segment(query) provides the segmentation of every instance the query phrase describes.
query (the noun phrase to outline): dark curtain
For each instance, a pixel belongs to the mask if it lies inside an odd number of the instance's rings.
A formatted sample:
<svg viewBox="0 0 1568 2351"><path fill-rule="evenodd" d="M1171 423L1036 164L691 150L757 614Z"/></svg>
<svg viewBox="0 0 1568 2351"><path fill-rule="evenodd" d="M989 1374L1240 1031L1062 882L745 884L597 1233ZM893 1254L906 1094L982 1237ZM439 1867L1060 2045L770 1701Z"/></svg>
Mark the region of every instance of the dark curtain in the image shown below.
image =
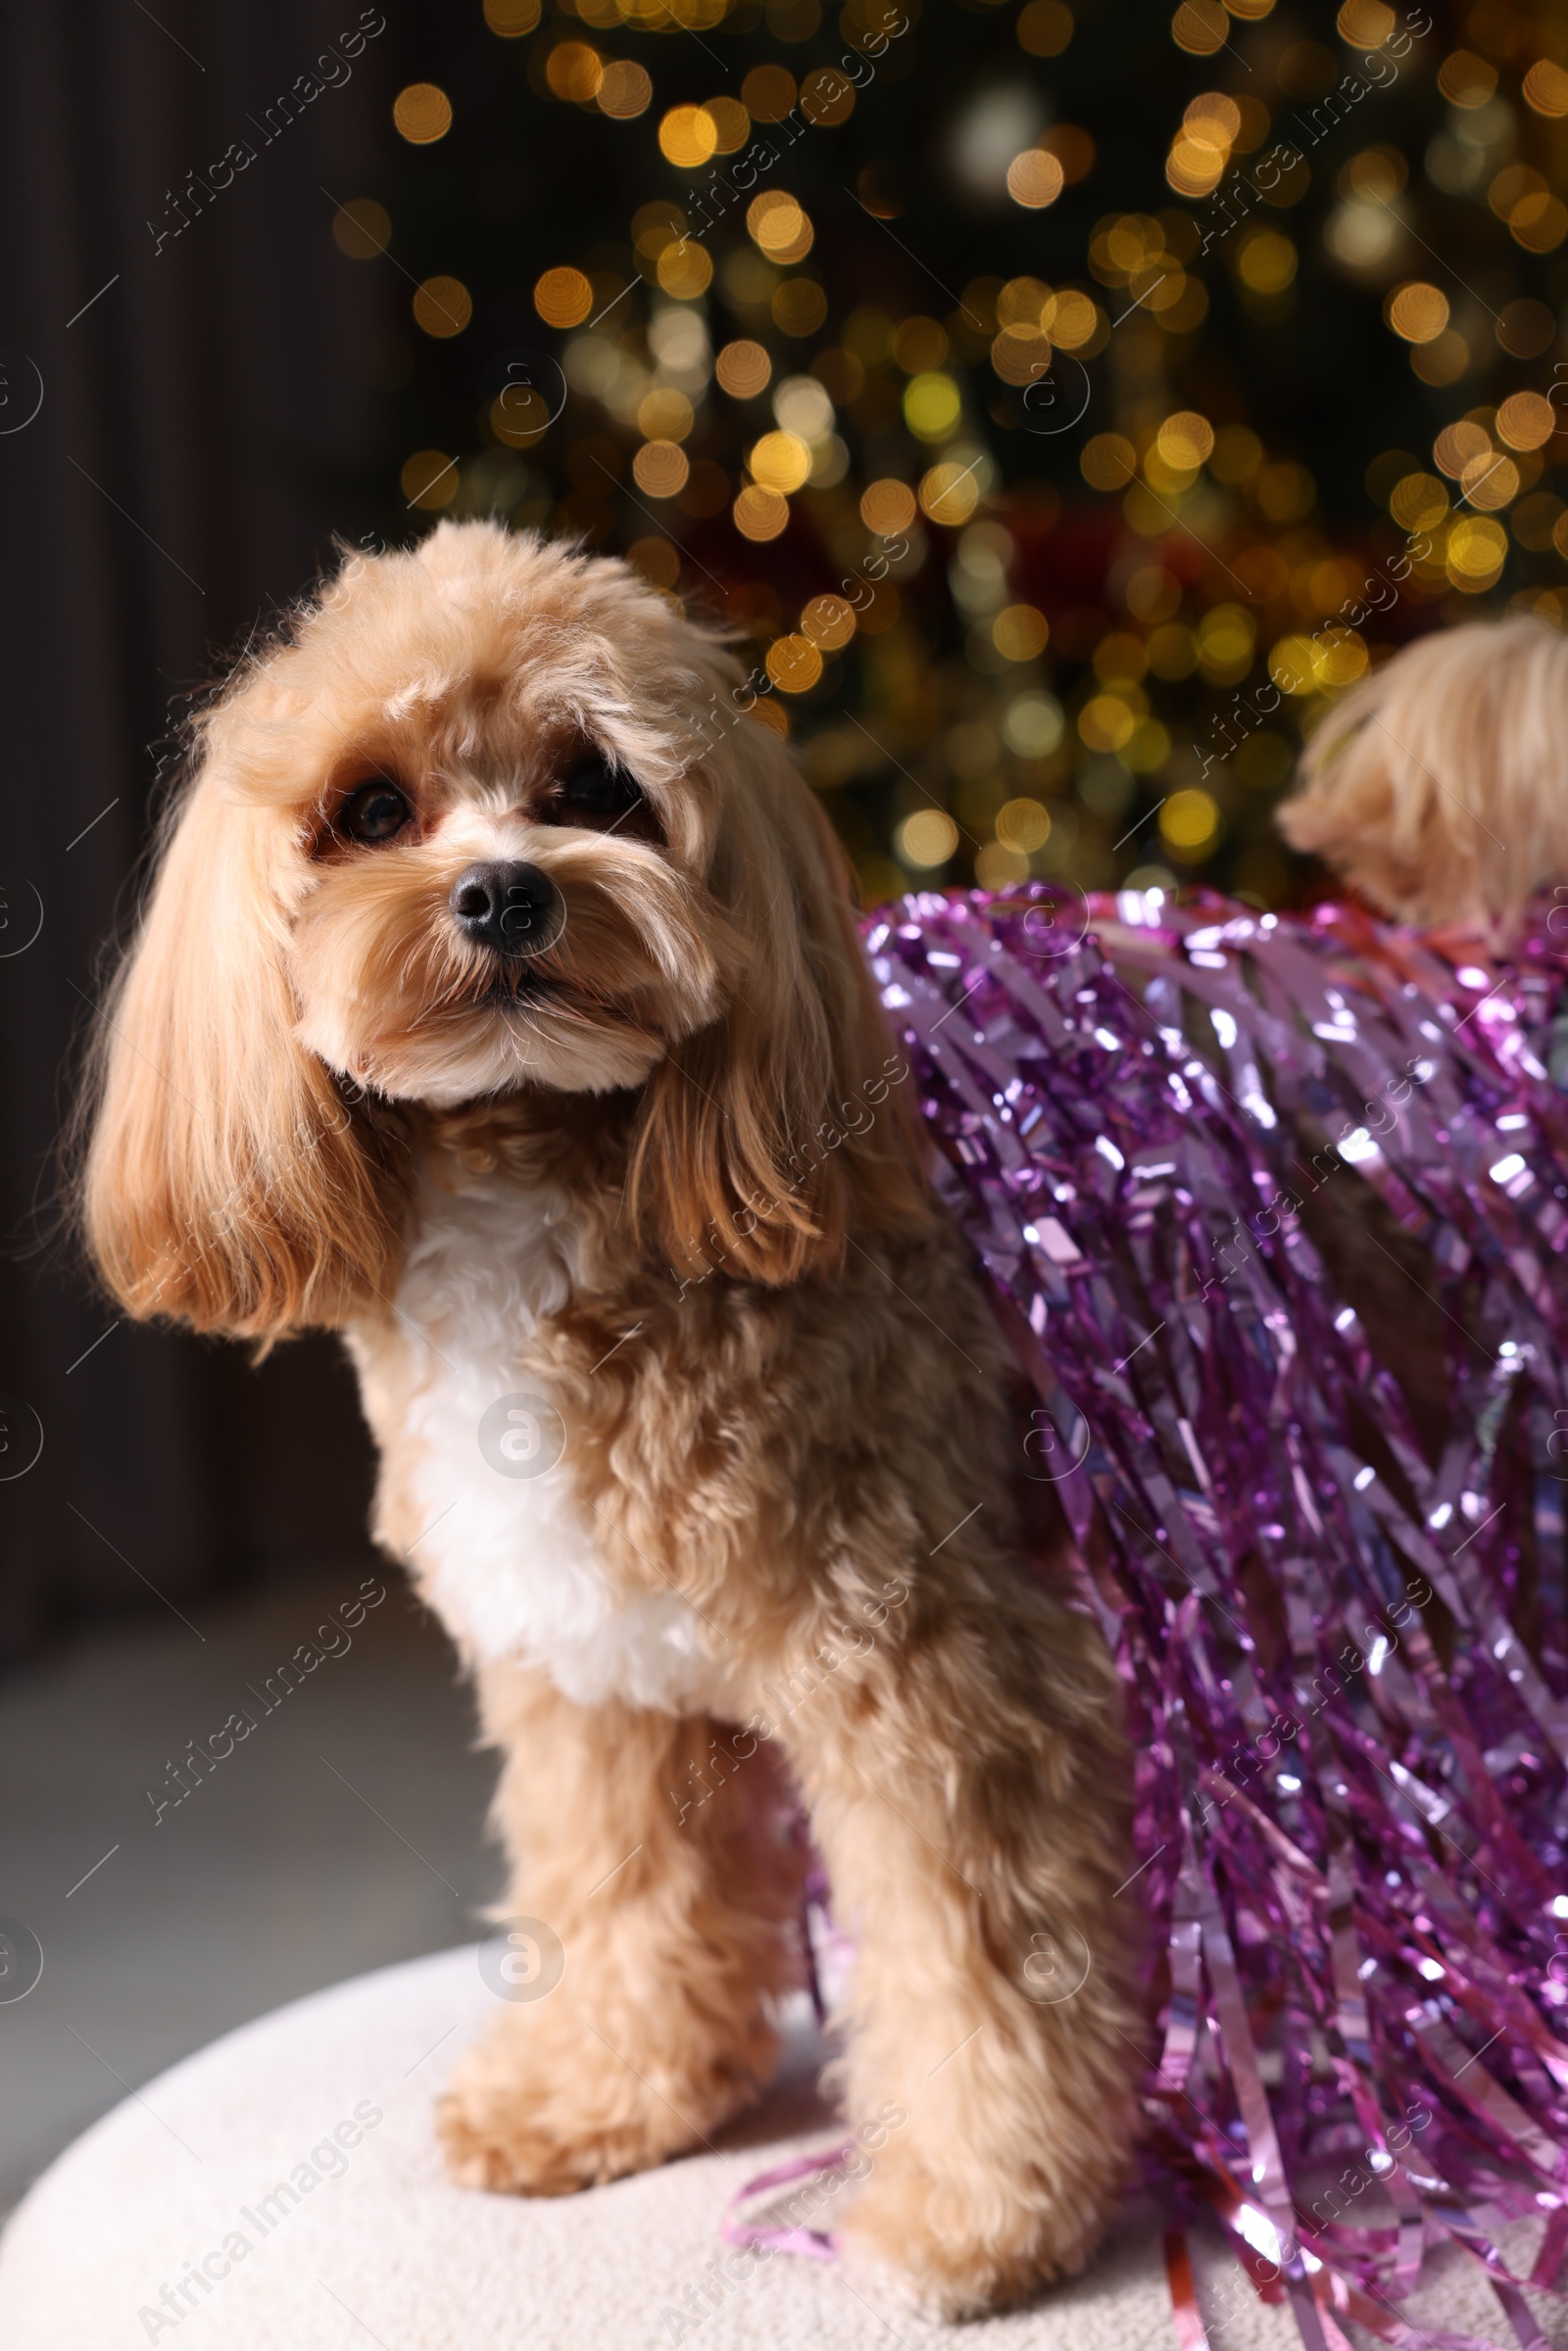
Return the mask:
<svg viewBox="0 0 1568 2351"><path fill-rule="evenodd" d="M58 1232L56 1139L70 1098L71 1068L103 989L108 942L130 912L149 808L185 697L329 555L331 534L398 526L383 485L397 476L385 419L407 294L391 264L350 261L333 241L334 205L372 184L400 65L395 18L351 62L315 73L315 60L358 25L358 0L199 9L171 0L81 0L79 7L13 7L0 33L7 106L0 299L0 504L8 543L0 579L8 681L1 715L5 814L0 865L0 1658L89 1613L176 1606L199 1622L201 1602L218 1585L363 1545L369 1459L346 1367L328 1339L287 1346L257 1371L238 1349L116 1323ZM220 161L235 141L255 154L224 187ZM331 77L292 120L276 100Z"/></svg>

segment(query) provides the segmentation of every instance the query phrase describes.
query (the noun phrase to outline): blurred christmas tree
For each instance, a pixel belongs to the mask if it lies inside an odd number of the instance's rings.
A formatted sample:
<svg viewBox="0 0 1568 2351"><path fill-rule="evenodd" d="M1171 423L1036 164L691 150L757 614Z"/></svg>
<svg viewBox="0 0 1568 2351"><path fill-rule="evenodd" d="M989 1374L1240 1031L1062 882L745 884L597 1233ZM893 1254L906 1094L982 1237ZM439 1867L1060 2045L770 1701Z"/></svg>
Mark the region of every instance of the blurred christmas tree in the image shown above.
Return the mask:
<svg viewBox="0 0 1568 2351"><path fill-rule="evenodd" d="M1343 689L1413 632L1486 610L1527 608L1567 622L1568 512L1546 483L1568 453L1560 404L1568 21L1558 7L1482 0L1454 21L1374 0L1307 13L1271 0L1185 0L1177 11L1059 0L477 0L416 27L381 185L344 205L334 229L347 260L400 268L416 290L395 369L406 459L386 517L489 513L626 553L658 586L749 631L761 679L756 717L790 732L856 859L868 900L921 883L1061 875L1087 886L1201 877L1266 904L1298 897L1309 872L1278 845L1269 816L1301 738Z"/></svg>

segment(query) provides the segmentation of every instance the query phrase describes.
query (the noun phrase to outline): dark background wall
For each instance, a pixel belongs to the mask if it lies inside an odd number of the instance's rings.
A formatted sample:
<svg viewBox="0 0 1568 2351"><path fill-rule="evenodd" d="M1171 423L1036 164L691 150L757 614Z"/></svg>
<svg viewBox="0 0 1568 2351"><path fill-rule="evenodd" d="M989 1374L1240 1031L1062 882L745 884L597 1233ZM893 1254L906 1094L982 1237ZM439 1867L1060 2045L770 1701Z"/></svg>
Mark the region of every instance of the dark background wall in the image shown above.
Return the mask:
<svg viewBox="0 0 1568 2351"><path fill-rule="evenodd" d="M377 379L395 301L392 282L347 265L330 237L334 178L365 173L387 133L396 35L368 43L345 86L326 92L265 146L250 123L358 12L282 0L263 8L160 10L91 0L85 8L7 11L0 70L13 100L0 170L4 261L0 313L7 407L0 411L4 691L0 742L8 938L37 937L0 962L0 1388L42 1421L38 1465L0 1486L0 1654L85 1611L157 1607L247 1570L361 1548L369 1473L351 1385L329 1341L286 1347L257 1373L236 1349L121 1324L91 1292L56 1236L54 1142L70 1091L69 1069L101 989L105 943L126 911L162 751L189 694L266 612L311 577L336 530L360 531L386 517L387 402ZM257 160L160 249L146 223L170 218L167 194L247 135ZM27 1458L35 1426L12 1404L8 1460Z"/></svg>

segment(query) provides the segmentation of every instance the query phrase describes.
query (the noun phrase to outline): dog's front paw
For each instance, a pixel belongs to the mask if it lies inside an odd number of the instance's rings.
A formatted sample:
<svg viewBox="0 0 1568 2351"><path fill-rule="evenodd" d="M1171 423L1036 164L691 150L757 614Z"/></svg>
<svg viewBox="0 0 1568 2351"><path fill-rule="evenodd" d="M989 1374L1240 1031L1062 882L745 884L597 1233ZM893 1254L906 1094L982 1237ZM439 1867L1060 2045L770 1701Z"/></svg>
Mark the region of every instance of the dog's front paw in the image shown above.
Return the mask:
<svg viewBox="0 0 1568 2351"><path fill-rule="evenodd" d="M452 2177L461 2184L497 2191L540 2195L563 2195L656 2165L696 2143L701 2130L648 2092L628 2072L623 2085L595 2065L591 2043L569 2087L508 2051L477 2049L463 2062L437 2111L437 2127Z"/></svg>
<svg viewBox="0 0 1568 2351"><path fill-rule="evenodd" d="M760 2030L748 2049L719 2053L693 2040L684 2070L670 2064L671 2050L639 2050L635 2062L611 2045L606 2035L578 2020L547 2031L535 2017L520 2025L510 2018L460 2061L436 2116L452 2178L464 2185L534 2195L563 2195L660 2164L698 2145L750 2096L770 2067L774 2045L770 2033Z"/></svg>
<svg viewBox="0 0 1568 2351"><path fill-rule="evenodd" d="M1042 2206L1004 2178L969 2180L970 2194L956 2193L954 2180L938 2181L916 2161L885 2158L847 2211L840 2239L845 2278L875 2306L911 2310L933 2321L965 2321L1013 2307L1045 2286L1073 2275L1085 2264L1102 2231L1103 2214L1086 2208Z"/></svg>
<svg viewBox="0 0 1568 2351"><path fill-rule="evenodd" d="M444 2097L437 2110L437 2129L451 2176L462 2186L531 2195L564 2195L658 2163L675 2149L656 2144L647 2133L628 2129L586 2129L574 2137L535 2122L525 2107L512 2101L455 2090Z"/></svg>
<svg viewBox="0 0 1568 2351"><path fill-rule="evenodd" d="M570 2151L544 2133L530 2130L525 2116L514 2117L480 2105L477 2112L461 2095L449 2091L437 2105L436 2126L450 2176L458 2185L500 2192L542 2194L569 2193L584 2183L570 2160Z"/></svg>

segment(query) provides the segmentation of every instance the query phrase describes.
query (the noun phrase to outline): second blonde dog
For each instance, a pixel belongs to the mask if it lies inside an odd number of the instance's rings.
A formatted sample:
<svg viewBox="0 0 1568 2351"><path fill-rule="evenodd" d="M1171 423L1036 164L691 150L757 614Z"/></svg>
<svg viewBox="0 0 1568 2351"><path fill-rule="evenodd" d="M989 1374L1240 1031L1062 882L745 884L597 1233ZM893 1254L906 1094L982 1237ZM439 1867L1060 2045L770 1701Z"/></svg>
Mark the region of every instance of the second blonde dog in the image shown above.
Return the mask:
<svg viewBox="0 0 1568 2351"><path fill-rule="evenodd" d="M1278 825L1293 848L1321 855L1354 890L1397 920L1426 925L1455 923L1495 935L1535 889L1568 871L1568 637L1539 620L1518 616L1501 622L1479 621L1433 633L1396 654L1334 707L1314 735L1302 762L1303 788L1279 810Z"/></svg>

